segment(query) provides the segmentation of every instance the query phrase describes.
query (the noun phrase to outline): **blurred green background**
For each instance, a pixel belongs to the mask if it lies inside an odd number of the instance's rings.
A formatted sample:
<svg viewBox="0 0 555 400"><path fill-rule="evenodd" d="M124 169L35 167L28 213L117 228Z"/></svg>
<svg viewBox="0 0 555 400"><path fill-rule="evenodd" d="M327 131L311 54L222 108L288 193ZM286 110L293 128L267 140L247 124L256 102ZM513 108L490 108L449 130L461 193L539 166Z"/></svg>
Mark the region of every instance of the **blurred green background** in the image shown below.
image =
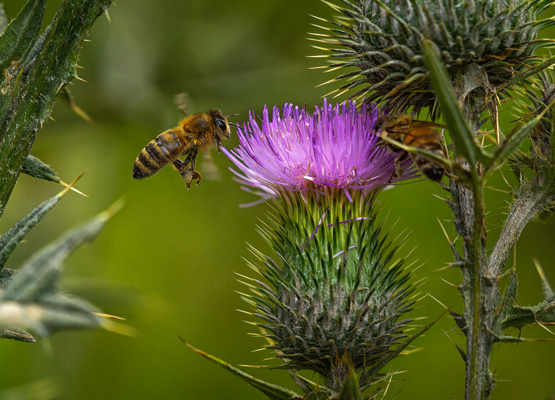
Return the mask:
<svg viewBox="0 0 555 400"><path fill-rule="evenodd" d="M255 329L242 321L249 317L235 310L249 309L236 292L246 290L234 273L253 275L242 258L250 258L245 241L264 251L266 247L254 228L269 209L266 204L244 209L237 205L256 200L232 181L229 160L213 151L213 160L222 172L222 181L204 181L188 191L177 173L169 167L144 182L131 179L132 164L140 150L159 133L176 125L181 116L171 100L176 93L189 92L197 111L218 107L226 114L240 113L239 121L246 119L250 109L260 114L263 106L290 102L314 106L332 87L314 87L332 76L308 68L321 65L324 61L305 57L321 53L305 39L318 21L309 14L330 18L335 13L320 0L280 0L196 1L188 2L135 0L118 2L110 8L111 24L103 17L97 21L82 51L80 76L89 83L74 81L70 88L80 106L95 120L89 125L61 104L56 105L51 119L40 132L32 153L51 165L67 183L88 168L77 188L90 195L90 199L71 193L31 232L13 255L8 266L16 269L32 253L74 225L82 223L123 196L127 205L109 222L99 238L67 259L63 289L91 300L105 312L121 316L139 333L133 338L104 331L63 332L33 345L3 340L0 345L3 366L0 381L0 399L15 399L11 388L28 385L37 400L57 395L62 399L262 399L260 392L180 344L177 334L202 349L233 364L263 364L271 352L252 352L264 344L247 334ZM417 247L410 259L422 264L416 279L428 279L420 289L423 297L427 292L460 313L463 302L457 291L442 281L461 283L457 269L437 271L453 259L438 221L450 218L446 204L432 194L442 194L438 184L427 181L398 187L382 193L389 226L399 219L392 236L406 230L412 232L401 252L405 254ZM464 398L464 365L452 342L464 348L464 340L446 316L415 344L424 350L395 361L392 368L406 371L390 389L387 398L416 399ZM546 399L555 397L555 343L526 343L495 347L491 366L499 380L492 399ZM531 261L535 256L542 264L548 277L555 283L554 218L528 225L517 247L517 268L520 280L520 304L535 304L542 299L540 280ZM0 224L2 233L39 203L61 190L58 185L21 176ZM504 217L509 194L491 190L487 192L492 247ZM435 319L444 309L429 297L419 302L412 316ZM288 376L282 371L249 370L258 377L292 387ZM525 338L555 338L535 326L521 331ZM9 19L15 17L24 1L10 0L4 6ZM490 185L509 190L498 172L490 181ZM45 21L50 21L60 2L51 0ZM229 149L238 144L235 134L225 145ZM452 225L443 221L449 236L454 237ZM504 128L508 130L509 113L505 113Z"/></svg>

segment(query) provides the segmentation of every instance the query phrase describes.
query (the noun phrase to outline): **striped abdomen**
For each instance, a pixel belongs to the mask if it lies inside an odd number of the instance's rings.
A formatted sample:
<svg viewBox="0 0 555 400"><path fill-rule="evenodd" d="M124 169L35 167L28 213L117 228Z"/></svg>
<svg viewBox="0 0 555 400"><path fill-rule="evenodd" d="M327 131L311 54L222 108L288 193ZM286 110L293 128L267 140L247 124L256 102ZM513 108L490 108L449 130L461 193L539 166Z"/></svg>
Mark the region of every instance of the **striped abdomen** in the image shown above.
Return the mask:
<svg viewBox="0 0 555 400"><path fill-rule="evenodd" d="M154 140L150 141L144 149L143 148L135 161L133 168L133 178L140 179L151 176L169 163L174 161L182 154L185 147L182 142L179 134L173 129L164 132L157 136Z"/></svg>
<svg viewBox="0 0 555 400"><path fill-rule="evenodd" d="M421 128L415 136L414 131L404 136L403 141L407 146L419 147L419 149L427 151L445 159L447 156L438 136L432 129L426 130ZM410 156L416 165L425 176L435 181L440 181L445 172L443 167L423 157L413 153Z"/></svg>

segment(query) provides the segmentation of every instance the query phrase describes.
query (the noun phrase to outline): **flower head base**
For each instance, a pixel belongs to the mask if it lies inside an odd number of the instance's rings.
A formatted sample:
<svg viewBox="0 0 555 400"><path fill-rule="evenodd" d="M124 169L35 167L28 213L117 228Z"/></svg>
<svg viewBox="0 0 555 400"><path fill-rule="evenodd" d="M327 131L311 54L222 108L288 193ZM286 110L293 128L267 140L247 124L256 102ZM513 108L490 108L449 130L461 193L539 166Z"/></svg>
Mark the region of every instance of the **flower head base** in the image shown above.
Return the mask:
<svg viewBox="0 0 555 400"><path fill-rule="evenodd" d="M281 111L275 106L271 118L265 106L260 126L251 112L249 121L238 132L240 147L226 153L244 175L238 174L241 183L260 190L267 197L273 197L284 191L291 192L325 194L342 191L350 198L355 191L370 192L391 183L416 177L417 170L410 167L411 162L408 158L401 163L404 171L401 177L394 177L396 155L392 154L384 147L377 146L379 138L376 129L379 113L376 107L369 109L364 104L359 112L354 101L333 106L324 100L322 108L317 107L312 115L306 109L286 103Z"/></svg>
<svg viewBox="0 0 555 400"><path fill-rule="evenodd" d="M264 281L243 276L252 294L243 294L243 298L256 309L251 315L263 320L256 323L263 331L261 336L271 343L267 348L276 351L277 357L283 361L283 368L291 370L310 370L321 375L326 387L338 395L345 383L345 371L352 370L359 378L359 390L380 390L376 385L385 377L381 372L385 365L407 346L407 325L412 321L403 316L412 309L414 287L408 282L411 276L410 268L405 267L405 260L395 258L397 246L393 245L376 218L380 214L372 197L371 204L360 197L350 202L333 201L326 204L281 202L269 222L260 227L260 232L275 252L274 257L252 250L260 264L250 263L251 268L264 277Z"/></svg>

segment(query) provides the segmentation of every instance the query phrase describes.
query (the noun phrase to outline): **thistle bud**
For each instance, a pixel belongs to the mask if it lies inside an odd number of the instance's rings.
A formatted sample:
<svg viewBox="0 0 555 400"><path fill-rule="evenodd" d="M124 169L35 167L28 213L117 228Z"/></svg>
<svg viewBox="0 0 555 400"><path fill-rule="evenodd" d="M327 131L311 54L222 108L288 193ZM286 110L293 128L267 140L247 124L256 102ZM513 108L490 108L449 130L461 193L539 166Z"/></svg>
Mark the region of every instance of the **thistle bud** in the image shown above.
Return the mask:
<svg viewBox="0 0 555 400"><path fill-rule="evenodd" d="M314 34L315 40L323 43L330 48L323 48L334 61L328 67L333 71L355 66L355 70L338 76L329 82L338 81L346 82L338 90L342 93L358 88L356 92L350 94L351 98L359 99L365 96L367 101L386 101L389 108L428 107L433 105L434 99L421 47L423 38L431 41L451 76L458 79L468 65L475 64L482 70L484 84L495 87L510 80L513 76L533 66L540 58L534 56L534 51L540 47L553 46L550 39L538 39L538 32L552 23L552 19L539 19L540 14L550 6L551 2L544 0L473 0L457 3L450 0L399 1L395 0L342 0L346 7L329 4L333 9L341 13L342 17L332 21L324 20L333 27L322 27L327 33ZM473 95L482 97L484 92L479 90Z"/></svg>

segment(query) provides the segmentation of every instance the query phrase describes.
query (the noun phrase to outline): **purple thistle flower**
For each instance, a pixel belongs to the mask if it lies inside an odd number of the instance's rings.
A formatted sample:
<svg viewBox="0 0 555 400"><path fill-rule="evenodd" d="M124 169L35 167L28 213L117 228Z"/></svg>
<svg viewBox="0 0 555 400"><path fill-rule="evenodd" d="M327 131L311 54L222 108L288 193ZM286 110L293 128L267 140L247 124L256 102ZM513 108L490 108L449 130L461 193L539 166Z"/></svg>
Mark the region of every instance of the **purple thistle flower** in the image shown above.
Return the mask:
<svg viewBox="0 0 555 400"><path fill-rule="evenodd" d="M253 112L249 113L250 119L238 131L240 146L230 152L224 149L224 153L235 163L242 173L232 171L239 177L238 181L246 186L246 191L250 188L259 189L257 193L265 199L276 196L281 190L300 192L313 191L319 193L326 193L328 188L341 188L350 200L352 195L348 192L358 190L366 193L394 182L414 178L419 173L408 156L401 164L404 171L400 178L392 177L395 167L394 160L396 156L383 146L376 146L379 138L375 129L379 113L377 106L368 111L365 103L359 112L354 101L345 102L334 107L324 99L322 108L316 106L313 115L309 114L306 109L290 104L285 104L281 114L279 108L274 106L271 121L268 110L265 106L260 126L256 120Z"/></svg>

